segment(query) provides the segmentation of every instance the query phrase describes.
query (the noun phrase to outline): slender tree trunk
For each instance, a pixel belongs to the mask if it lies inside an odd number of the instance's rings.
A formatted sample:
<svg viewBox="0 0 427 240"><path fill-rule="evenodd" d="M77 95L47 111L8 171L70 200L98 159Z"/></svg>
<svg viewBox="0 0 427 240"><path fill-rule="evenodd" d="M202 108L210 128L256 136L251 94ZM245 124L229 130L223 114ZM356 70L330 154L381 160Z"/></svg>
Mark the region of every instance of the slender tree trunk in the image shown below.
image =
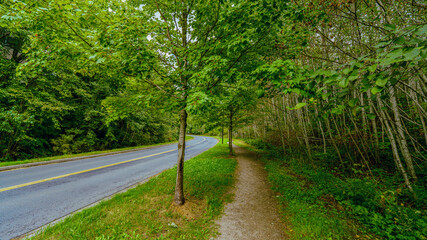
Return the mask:
<svg viewBox="0 0 427 240"><path fill-rule="evenodd" d="M327 151L326 147L327 147L325 135L323 128L323 126L320 118L319 117L317 106L315 108L316 118L318 119L317 122L321 132L323 145L323 149L324 151L322 152L326 153Z"/></svg>
<svg viewBox="0 0 427 240"><path fill-rule="evenodd" d="M276 118L277 125L279 132L281 140L282 146L283 155L285 156L286 155L285 142L284 137L284 133L282 127L281 119L280 114L280 109L276 107L276 108L274 107L276 103L275 104L274 99L272 99L272 109L274 116L275 120ZM277 107L279 103L278 102L280 101L277 101Z"/></svg>
<svg viewBox="0 0 427 240"><path fill-rule="evenodd" d="M397 100L395 94L394 88L393 86L389 88L390 92L390 98L392 106L392 110L394 114L395 123L397 132L398 132L398 137L402 152L404 158L410 174L413 179L417 181L417 176L416 176L413 164L412 158L409 151L408 146L401 121L400 116L399 110L397 104Z"/></svg>
<svg viewBox="0 0 427 240"><path fill-rule="evenodd" d="M222 144L224 144L224 128L222 125L221 132Z"/></svg>
<svg viewBox="0 0 427 240"><path fill-rule="evenodd" d="M362 118L362 134L365 141L369 140L368 139L368 135L367 131L368 127L367 126L367 122L365 108L361 108ZM364 106L364 94L362 93L361 92L360 97L361 105Z"/></svg>
<svg viewBox="0 0 427 240"><path fill-rule="evenodd" d="M230 110L229 121L229 154L232 155L233 155L232 142L232 138L233 122L233 109Z"/></svg>
<svg viewBox="0 0 427 240"><path fill-rule="evenodd" d="M180 113L180 129L179 133L178 152L177 170L177 174L175 192L175 199L174 197L175 204L179 205L183 205L185 202L183 187L184 169L185 147L185 141L187 122L187 113L185 109L186 108L183 108Z"/></svg>
<svg viewBox="0 0 427 240"><path fill-rule="evenodd" d="M380 98L377 94L377 100L379 104L379 110L382 116L381 120L384 124L386 128L387 134L390 140L391 148L392 146L392 151L397 169L402 175L404 179L406 185L408 189L413 195L415 199L417 198L415 193L414 192L405 169L404 168L400 159L395 137L394 136L392 128L389 123L386 114L382 108L383 106Z"/></svg>
<svg viewBox="0 0 427 240"><path fill-rule="evenodd" d="M379 161L379 139L378 132L377 128L376 119L372 119L371 122L373 131L373 135L375 143L375 148L374 152L375 156L375 162L378 163ZM371 99L371 93L372 92L368 91L367 92L369 107L369 112L370 114L374 114L373 103Z"/></svg>
<svg viewBox="0 0 427 240"><path fill-rule="evenodd" d="M253 125L254 139L256 139L257 138L256 125Z"/></svg>
<svg viewBox="0 0 427 240"><path fill-rule="evenodd" d="M290 133L290 129L288 125L289 123L288 117L286 113L286 109L285 96L282 97L282 102L283 116L284 126L286 129L287 136L287 140L289 143Z"/></svg>
<svg viewBox="0 0 427 240"><path fill-rule="evenodd" d="M303 129L303 133L304 141L306 146L307 156L308 157L310 162L312 162L313 159L312 159L310 143L309 142L308 135L306 127L306 122L304 119L303 111L302 109L298 109L296 115L297 113L298 120L301 124ZM297 105L299 102L297 99L296 101ZM309 117L307 116L306 116L307 118Z"/></svg>
<svg viewBox="0 0 427 240"><path fill-rule="evenodd" d="M419 115L425 140L425 144L427 147L427 129L426 124L424 120L424 117L422 113L423 110L419 103L418 97L416 93L416 92L411 90L411 97L413 101L415 107L416 107L418 114ZM414 85L416 85L412 87L416 90L419 84L418 83L414 81ZM421 88L420 90L422 91Z"/></svg>
<svg viewBox="0 0 427 240"><path fill-rule="evenodd" d="M326 149L326 140L322 124L320 120L318 120L319 127L321 131L323 146L323 151L326 155L327 150Z"/></svg>
<svg viewBox="0 0 427 240"><path fill-rule="evenodd" d="M329 118L326 118L326 124L328 132L329 135L334 148L335 149L340 161L342 167L343 166L344 168L344 163L339 149L332 134L332 130L330 124Z"/></svg>

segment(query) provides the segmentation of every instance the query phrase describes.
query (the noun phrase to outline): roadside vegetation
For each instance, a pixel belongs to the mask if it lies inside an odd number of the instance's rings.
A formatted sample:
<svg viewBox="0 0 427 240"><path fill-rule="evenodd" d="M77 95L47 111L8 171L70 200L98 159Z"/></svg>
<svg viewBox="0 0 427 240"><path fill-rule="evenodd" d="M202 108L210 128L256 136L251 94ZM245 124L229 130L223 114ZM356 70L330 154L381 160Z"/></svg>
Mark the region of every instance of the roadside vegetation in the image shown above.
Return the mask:
<svg viewBox="0 0 427 240"><path fill-rule="evenodd" d="M95 239L99 240L110 239L208 239L215 235L214 220L222 211L224 203L231 201L230 187L234 184L234 176L236 165L236 160L228 156L227 144L218 143L215 147L186 162L186 172L187 176L184 180L185 185L186 205L180 206L173 203L176 172L176 167L168 170L152 178L145 183L118 195L95 206L84 210L47 229L30 239Z"/></svg>
<svg viewBox="0 0 427 240"><path fill-rule="evenodd" d="M15 165L30 163L41 162L45 162L55 160L68 158L81 157L99 154L108 153L118 153L124 151L138 149L142 148L146 148L164 145L169 144L175 143L178 141L170 141L172 142L167 142L148 145L144 145L132 147L113 149L109 150L99 151L88 152L76 154L60 155L51 157L41 158L35 158L23 160L19 160L11 161L0 162L0 167L10 166ZM186 140L190 140L195 138L191 136L186 136Z"/></svg>
<svg viewBox="0 0 427 240"><path fill-rule="evenodd" d="M262 141L247 139L243 142L238 140L236 143L251 150L256 151L265 165L273 190L277 192L281 208L281 213L291 239L425 239L427 225L423 207L421 202L408 204L407 199L411 195L403 189L397 189L392 179L396 178L389 175L387 182L379 178L357 176L330 167L331 156L326 155L316 151L313 164L309 164L307 159L298 154L291 154L284 156L280 153L280 148Z"/></svg>
<svg viewBox="0 0 427 240"><path fill-rule="evenodd" d="M294 222L296 237L336 238L329 235L332 231L344 239L344 232L355 238L426 239L427 177L427 5L421 0L387 0L365 1L343 0L221 0L203 1L141 0L135 1L3 0L0 8L0 162L127 147L179 140L175 203L185 205L183 187L184 170L185 133L228 133L229 155L234 135L270 153L267 165L276 189L294 212L301 207L307 216L318 216L305 225L303 220ZM341 216L365 227L353 231L352 222L347 229Z"/></svg>

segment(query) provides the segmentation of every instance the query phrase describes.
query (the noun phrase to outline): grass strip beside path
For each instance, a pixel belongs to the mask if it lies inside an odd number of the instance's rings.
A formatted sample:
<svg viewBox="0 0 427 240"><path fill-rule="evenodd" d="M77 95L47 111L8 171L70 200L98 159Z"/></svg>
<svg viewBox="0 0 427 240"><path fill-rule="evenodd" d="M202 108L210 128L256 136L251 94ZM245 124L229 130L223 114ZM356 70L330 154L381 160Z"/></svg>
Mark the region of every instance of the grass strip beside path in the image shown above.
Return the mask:
<svg viewBox="0 0 427 240"><path fill-rule="evenodd" d="M228 156L228 145L219 143L216 146L192 159L185 162L184 173L184 187L186 202L183 206L176 206L173 202L176 173L176 167L165 171L151 179L146 183L122 193L91 208L86 209L53 226L47 228L41 233L31 239L94 239L98 240L111 239L208 239L216 234L213 220L222 212L225 203L231 201L232 195L229 190L234 183L236 164L236 160Z"/></svg>
<svg viewBox="0 0 427 240"><path fill-rule="evenodd" d="M265 150L261 150L241 140L235 139L234 143L239 146L246 148L259 154L261 160L265 165L269 180L271 182L273 191L277 193L280 206L280 213L286 226L286 232L289 238L297 240L326 239L379 239L367 232L361 225L348 218L341 207L334 198L329 195L323 195L316 187L316 182L310 182L305 176L295 172L291 166L289 160L280 159Z"/></svg>
<svg viewBox="0 0 427 240"><path fill-rule="evenodd" d="M12 161L0 162L0 167L3 167L17 165L31 163L39 162L43 162L61 159L78 157L87 156L106 153L112 153L130 150L145 148L176 143L179 141L172 141L170 142L160 143L148 145L144 145L131 147L114 149L101 151L95 151L83 153L73 154L61 155L42 158L36 158L24 160ZM191 136L186 136L186 140L190 140L195 138Z"/></svg>

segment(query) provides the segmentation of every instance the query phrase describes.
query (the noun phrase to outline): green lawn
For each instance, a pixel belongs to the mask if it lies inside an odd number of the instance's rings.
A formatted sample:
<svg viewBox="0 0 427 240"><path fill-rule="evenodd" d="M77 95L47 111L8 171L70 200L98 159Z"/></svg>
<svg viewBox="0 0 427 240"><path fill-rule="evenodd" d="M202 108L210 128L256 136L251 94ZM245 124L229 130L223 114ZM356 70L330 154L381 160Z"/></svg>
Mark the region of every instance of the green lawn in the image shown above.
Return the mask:
<svg viewBox="0 0 427 240"><path fill-rule="evenodd" d="M93 207L84 210L47 229L31 239L110 239L208 239L216 234L214 219L222 213L224 203L231 201L233 196L230 192L230 188L234 183L235 176L236 160L228 156L227 144L218 143L216 146L185 163L185 171L184 187L186 202L183 206L176 206L173 202L176 173L176 168L168 170L151 179L146 183L120 194Z"/></svg>
<svg viewBox="0 0 427 240"><path fill-rule="evenodd" d="M61 155L49 157L41 158L36 158L24 160L14 161L0 162L0 167L10 166L15 165L31 163L38 162L42 162L55 160L69 158L77 157L86 156L105 153L111 153L123 151L150 147L175 143L178 141L174 141L170 142L162 143L148 145L144 145L132 147L123 148L115 149L100 151L96 151L83 153L75 154ZM195 138L191 136L186 136L186 140L190 140Z"/></svg>

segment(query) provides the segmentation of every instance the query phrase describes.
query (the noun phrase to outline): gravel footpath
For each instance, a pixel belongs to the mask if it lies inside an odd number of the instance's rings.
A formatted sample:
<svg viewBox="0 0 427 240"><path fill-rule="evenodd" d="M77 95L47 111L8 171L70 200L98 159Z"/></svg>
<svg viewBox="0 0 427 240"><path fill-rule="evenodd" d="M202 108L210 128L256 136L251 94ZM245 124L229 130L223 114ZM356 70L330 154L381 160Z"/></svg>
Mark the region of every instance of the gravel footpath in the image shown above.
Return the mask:
<svg viewBox="0 0 427 240"><path fill-rule="evenodd" d="M219 226L219 232L221 235L216 239L221 240L257 240L264 239L273 240L286 239L284 232L284 227L280 219L278 208L278 203L267 179L267 175L261 163L256 160L256 154L240 147L235 147L235 152L237 156L238 166L238 174L235 192L235 197L234 201L226 205L224 215L216 222Z"/></svg>

